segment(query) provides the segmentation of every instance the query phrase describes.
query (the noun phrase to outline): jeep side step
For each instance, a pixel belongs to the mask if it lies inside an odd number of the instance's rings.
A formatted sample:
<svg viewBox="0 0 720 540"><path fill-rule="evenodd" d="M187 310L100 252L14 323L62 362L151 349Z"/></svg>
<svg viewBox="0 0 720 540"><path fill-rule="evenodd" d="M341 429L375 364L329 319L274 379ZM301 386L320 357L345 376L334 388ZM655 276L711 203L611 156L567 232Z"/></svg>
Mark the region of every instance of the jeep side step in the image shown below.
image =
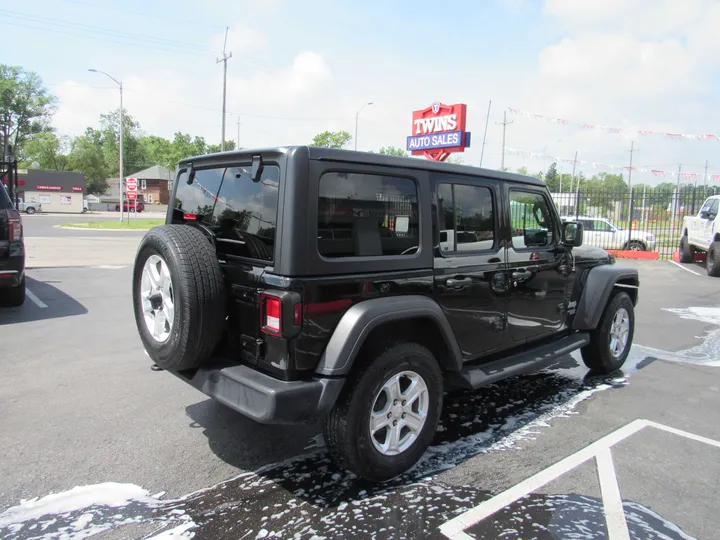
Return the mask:
<svg viewBox="0 0 720 540"><path fill-rule="evenodd" d="M590 337L588 333L575 333L571 335L544 345L484 364L467 366L463 371L450 375L450 382L457 387L468 389L477 389L511 376L522 374L539 370L561 357L583 347L589 343Z"/></svg>

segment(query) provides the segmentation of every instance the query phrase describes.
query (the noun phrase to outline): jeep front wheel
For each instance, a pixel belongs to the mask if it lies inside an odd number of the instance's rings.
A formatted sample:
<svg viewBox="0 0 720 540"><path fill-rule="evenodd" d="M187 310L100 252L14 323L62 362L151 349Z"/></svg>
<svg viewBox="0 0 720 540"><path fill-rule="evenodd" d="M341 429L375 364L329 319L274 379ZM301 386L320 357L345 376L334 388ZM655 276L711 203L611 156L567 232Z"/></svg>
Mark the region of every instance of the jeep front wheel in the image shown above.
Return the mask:
<svg viewBox="0 0 720 540"><path fill-rule="evenodd" d="M582 358L586 366L592 371L599 374L610 374L621 368L625 362L629 353L634 333L634 305L627 293L621 292L614 295L608 304L596 329L591 332L590 343L581 349Z"/></svg>
<svg viewBox="0 0 720 540"><path fill-rule="evenodd" d="M381 482L402 474L415 465L430 444L436 431L442 405L443 379L438 363L429 350L417 343L404 343L391 346L363 367L357 375L348 380L348 387L326 420L325 436L332 458L341 466L367 480Z"/></svg>
<svg viewBox="0 0 720 540"><path fill-rule="evenodd" d="M134 266L132 291L136 323L142 343L148 355L160 368L177 371L198 367L209 358L221 338L225 322L225 301L223 276L213 246L201 231L189 225L164 225L150 230L140 243Z"/></svg>

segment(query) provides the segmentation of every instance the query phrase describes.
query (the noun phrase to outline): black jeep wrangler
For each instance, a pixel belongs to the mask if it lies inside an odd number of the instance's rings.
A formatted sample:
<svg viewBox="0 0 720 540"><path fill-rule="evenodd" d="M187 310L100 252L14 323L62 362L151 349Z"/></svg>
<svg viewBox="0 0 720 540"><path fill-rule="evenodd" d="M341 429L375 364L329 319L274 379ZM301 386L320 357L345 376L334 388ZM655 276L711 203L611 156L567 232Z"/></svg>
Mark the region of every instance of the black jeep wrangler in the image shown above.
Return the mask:
<svg viewBox="0 0 720 540"><path fill-rule="evenodd" d="M467 166L356 152L301 146L227 152L190 158L180 163L165 224L149 231L138 248L133 275L133 298L137 327L147 353L155 363L225 405L261 423L297 423L324 418L326 443L339 464L367 479L379 482L405 472L418 461L434 437L445 390L459 387L475 389L507 377L544 367L578 348L589 369L606 374L622 367L632 342L639 283L637 271L614 265L614 259L601 249L582 247L583 230L577 222L561 222L546 185L533 178Z"/></svg>

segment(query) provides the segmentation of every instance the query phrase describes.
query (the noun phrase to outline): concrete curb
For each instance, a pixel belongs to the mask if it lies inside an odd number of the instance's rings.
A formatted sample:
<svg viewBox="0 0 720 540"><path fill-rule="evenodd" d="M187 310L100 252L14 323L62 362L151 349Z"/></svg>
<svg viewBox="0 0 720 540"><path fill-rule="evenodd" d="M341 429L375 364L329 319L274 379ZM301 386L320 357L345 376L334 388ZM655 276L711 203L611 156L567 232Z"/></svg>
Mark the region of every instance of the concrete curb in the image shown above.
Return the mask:
<svg viewBox="0 0 720 540"><path fill-rule="evenodd" d="M53 228L60 228L58 229L72 230L93 231L100 232L108 231L117 232L146 232L152 229L153 227L145 229L146 228L124 229L97 228L83 227L71 227L60 225L54 225Z"/></svg>

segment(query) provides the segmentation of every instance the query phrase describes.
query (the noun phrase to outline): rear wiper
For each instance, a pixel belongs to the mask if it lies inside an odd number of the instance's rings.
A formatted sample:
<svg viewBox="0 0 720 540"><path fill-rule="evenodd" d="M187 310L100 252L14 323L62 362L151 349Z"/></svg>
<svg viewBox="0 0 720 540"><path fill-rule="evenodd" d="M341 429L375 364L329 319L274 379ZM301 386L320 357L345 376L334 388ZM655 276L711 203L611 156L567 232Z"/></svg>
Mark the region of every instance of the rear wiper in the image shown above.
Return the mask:
<svg viewBox="0 0 720 540"><path fill-rule="evenodd" d="M192 162L190 163L189 163L186 170L188 175L187 184L190 185L192 184L195 178L195 173Z"/></svg>

